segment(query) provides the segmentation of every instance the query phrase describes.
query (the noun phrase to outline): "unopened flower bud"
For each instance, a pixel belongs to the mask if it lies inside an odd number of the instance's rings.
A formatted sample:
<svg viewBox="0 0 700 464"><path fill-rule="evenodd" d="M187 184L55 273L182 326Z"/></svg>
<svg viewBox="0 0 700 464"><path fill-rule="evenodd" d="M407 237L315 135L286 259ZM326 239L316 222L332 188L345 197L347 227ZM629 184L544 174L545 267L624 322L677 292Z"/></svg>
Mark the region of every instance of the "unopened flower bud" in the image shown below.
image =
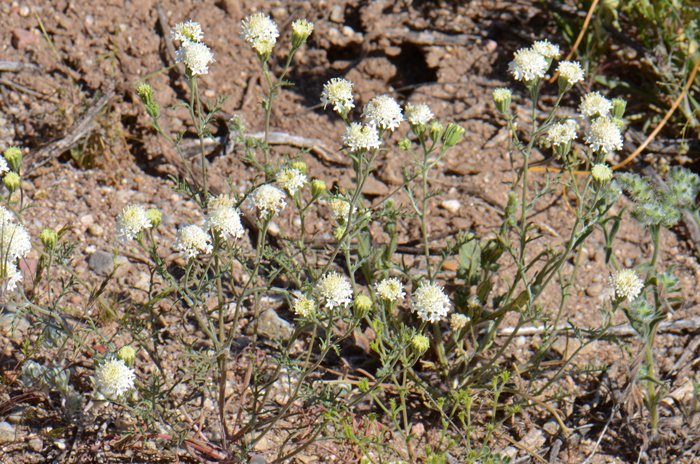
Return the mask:
<svg viewBox="0 0 700 464"><path fill-rule="evenodd" d="M159 209L155 208L151 208L145 211L152 225L152 228L156 228L161 224L162 220L162 213Z"/></svg>
<svg viewBox="0 0 700 464"><path fill-rule="evenodd" d="M299 47L304 44L313 31L314 27L313 23L309 22L305 19L299 19L292 24L293 31L292 36L292 47L295 49Z"/></svg>
<svg viewBox="0 0 700 464"><path fill-rule="evenodd" d="M324 195L326 191L326 185L324 181L319 179L316 179L312 181L312 194L315 199Z"/></svg>
<svg viewBox="0 0 700 464"><path fill-rule="evenodd" d="M625 111L627 102L624 100L619 98L615 98L611 100L612 104L612 109L611 114L614 119L622 119Z"/></svg>
<svg viewBox="0 0 700 464"><path fill-rule="evenodd" d="M512 94L510 90L506 88L498 88L493 91L492 97L498 111L502 115L507 114L511 103Z"/></svg>
<svg viewBox="0 0 700 464"><path fill-rule="evenodd" d="M515 215L516 215L518 208L518 196L516 192L511 191L508 195L508 202L505 211L505 215L507 222L511 225L515 225L516 221Z"/></svg>
<svg viewBox="0 0 700 464"><path fill-rule="evenodd" d="M55 248L58 242L58 235L56 231L50 228L44 228L40 234L40 239L42 243L47 250L51 250Z"/></svg>
<svg viewBox="0 0 700 464"><path fill-rule="evenodd" d="M154 99L154 92L152 87L149 84L143 83L137 87L136 91L142 101L146 107L147 112L152 118L157 119L160 117L160 111L159 107L157 103Z"/></svg>
<svg viewBox="0 0 700 464"><path fill-rule="evenodd" d="M297 170L303 174L306 175L307 171L307 164L303 162L299 161L292 163L292 168Z"/></svg>
<svg viewBox="0 0 700 464"><path fill-rule="evenodd" d="M15 172L9 172L3 177L3 182L10 192L12 194L19 188L21 183L21 179L19 175Z"/></svg>
<svg viewBox="0 0 700 464"><path fill-rule="evenodd" d="M617 118L613 118L612 121L613 124L618 128L621 133L624 128L624 121L621 119Z"/></svg>
<svg viewBox="0 0 700 464"><path fill-rule="evenodd" d="M22 160L22 150L18 147L8 147L4 152L4 157L10 167L14 172L19 173L20 167Z"/></svg>
<svg viewBox="0 0 700 464"><path fill-rule="evenodd" d="M426 352L430 345L430 342L427 336L421 335L416 335L412 338L411 343L415 351L421 355Z"/></svg>
<svg viewBox="0 0 700 464"><path fill-rule="evenodd" d="M135 359L136 352L134 348L128 345L124 345L117 353L117 358L121 360L125 363L127 367L132 367L134 363Z"/></svg>
<svg viewBox="0 0 700 464"><path fill-rule="evenodd" d="M245 126L242 117L237 115L238 116L233 117L229 122L229 129L233 132L245 132Z"/></svg>
<svg viewBox="0 0 700 464"><path fill-rule="evenodd" d="M601 164L596 164L592 167L591 172L593 179L600 183L608 181L612 178L613 174L612 170L604 163L599 163Z"/></svg>
<svg viewBox="0 0 700 464"><path fill-rule="evenodd" d="M453 123L449 123L445 131L443 138L443 142L446 147L452 147L456 145L461 139L465 131L463 127Z"/></svg>
<svg viewBox="0 0 700 464"><path fill-rule="evenodd" d="M445 128L444 127L438 120L433 120L430 125L429 128L429 134L432 141L435 142L440 138Z"/></svg>
<svg viewBox="0 0 700 464"><path fill-rule="evenodd" d="M334 236L337 241L341 241L347 229L345 225L342 225L337 227L334 231Z"/></svg>
<svg viewBox="0 0 700 464"><path fill-rule="evenodd" d="M399 141L398 146L400 150L407 151L410 149L411 145L411 141L407 138L404 138Z"/></svg>
<svg viewBox="0 0 700 464"><path fill-rule="evenodd" d="M356 297L354 301L354 305L356 312L356 317L364 317L369 311L372 307L372 300L368 296L361 294Z"/></svg>

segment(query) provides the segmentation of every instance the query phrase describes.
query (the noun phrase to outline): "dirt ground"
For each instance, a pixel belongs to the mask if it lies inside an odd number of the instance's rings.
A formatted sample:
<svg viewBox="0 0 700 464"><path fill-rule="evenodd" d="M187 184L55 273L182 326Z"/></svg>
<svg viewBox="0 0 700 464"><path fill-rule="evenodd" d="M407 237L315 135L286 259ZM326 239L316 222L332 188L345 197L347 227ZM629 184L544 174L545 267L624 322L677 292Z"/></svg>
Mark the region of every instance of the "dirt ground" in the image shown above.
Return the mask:
<svg viewBox="0 0 700 464"><path fill-rule="evenodd" d="M312 177L325 180L329 187L350 185L350 164L339 150L344 121L318 103L323 84L333 77L344 77L355 84L356 120L364 104L376 95L391 94L401 103L427 103L440 121L458 123L466 129L465 138L439 165L430 184L461 204L455 212L437 202L431 207L431 235L444 237L458 230L471 230L485 238L500 224L514 172L510 163L507 131L489 96L495 87L510 86L521 116L529 113L527 95L505 72L513 51L543 37L564 46L543 3L478 0L466 2L328 0L319 2L238 0L195 0L189 1L55 0L24 3L5 0L1 4L0 60L26 64L20 72L0 72L0 150L15 144L26 148L23 188L26 199L35 205L23 215L33 238L45 227L73 226L70 238L80 241L73 264L79 276L92 283L101 281L89 259L96 253L111 252L117 245L123 263L109 289L125 299L134 297L124 288L147 286L148 276L139 249L118 244L114 236L116 216L126 205L136 203L160 208L165 216L159 235L167 243L181 224L203 222L192 203L173 191L170 176L180 175L176 153L154 131L133 87L144 79L153 86L168 132L186 131L185 146L196 140L186 108L170 108L188 94L180 73L172 67L158 8L170 25L192 19L200 23L216 60L200 81L201 94L210 99L221 94L229 97L222 110L243 117L249 133L263 130L263 112L258 105L264 86L255 54L239 33L242 18L258 10L270 14L280 27L280 41L271 61L273 69L281 67L293 19L306 18L317 26L307 46L297 53L289 78L295 85L282 91L270 120L273 131L312 138L320 149L303 156ZM582 385L579 379L567 378L559 408L576 431L570 438L546 427L552 417L525 414L521 423L505 426L491 446L522 462L588 462L636 462L644 442L638 425L645 410L633 407L627 388L632 367L629 353L610 343L596 342L588 347L578 362L610 364L608 372ZM116 433L126 432L129 426L107 418L113 411L92 412L92 419L79 427L64 421L50 398L38 392L23 400L20 384L0 382L0 422L8 421L16 431L15 439L0 445L0 463L63 462L198 462L182 448L148 441L110 447ZM678 458L696 433L674 426L680 416L679 404L689 404L691 379L699 366L698 326L661 332L657 345L658 370L672 393L661 409L667 433L666 449ZM589 243L565 317L580 327L597 327L603 302L610 294L601 233ZM686 301L669 316L669 322L698 318L700 305L700 267L683 225L663 233L662 263L676 265ZM229 176L240 190L251 185L255 172L240 162L241 148L228 142L225 120L218 121L208 160L214 188L224 191ZM572 222L567 193L558 191L532 219L549 244L563 241ZM23 324L12 336L7 315L0 315L0 368L7 376L22 358L20 343L38 339L34 328ZM629 268L652 254L649 234L627 219L621 227L616 255ZM401 167L405 154L395 148L382 155L379 169L364 190L369 202L402 183ZM337 446L329 453L318 448L294 462L341 462L349 456ZM90 359L74 360L85 391L89 391ZM319 233L328 213L320 211L308 230L320 240L332 238ZM70 300L76 315L97 316L84 309L87 295L73 295ZM416 224L404 219L400 244L417 238ZM26 286L39 256L34 250L23 264ZM426 417L421 440L430 440L439 422ZM296 226L289 215L276 219L280 229L293 235ZM555 288L542 300L554 311L560 298ZM194 323L178 332L188 341L198 339ZM538 335L517 341L524 351L533 349ZM148 376L153 368L144 358L137 368L138 376ZM582 90L577 88L563 105L575 108ZM541 105L553 104L556 88L549 86ZM275 155L298 151L299 147L278 144ZM273 438L258 451L273 456L276 444ZM168 366L179 362L174 350L162 356ZM170 313L163 324L180 324L180 316ZM649 462L663 462L666 455L649 453ZM545 173L533 171L533 183L543 183ZM276 308L290 323L294 316L285 308ZM636 340L629 336L629 352L636 353ZM623 156L637 146L628 138ZM109 337L115 328L106 322L102 330ZM495 293L507 288L505 281L497 281ZM406 134L396 131L391 137L394 143ZM241 333L250 320L242 320ZM693 462L690 456L676 462Z"/></svg>

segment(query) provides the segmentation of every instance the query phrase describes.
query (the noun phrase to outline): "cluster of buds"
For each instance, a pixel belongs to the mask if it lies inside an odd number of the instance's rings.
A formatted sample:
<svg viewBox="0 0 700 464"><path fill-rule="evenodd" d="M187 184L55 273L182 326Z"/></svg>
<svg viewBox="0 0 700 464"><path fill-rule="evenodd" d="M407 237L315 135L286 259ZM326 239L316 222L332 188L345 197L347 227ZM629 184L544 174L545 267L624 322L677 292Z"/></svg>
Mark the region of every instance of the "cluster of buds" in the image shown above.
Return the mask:
<svg viewBox="0 0 700 464"><path fill-rule="evenodd" d="M11 195L18 190L21 184L20 172L20 168L22 160L22 150L18 147L8 147L3 154L3 158L0 158L0 175L4 175L3 182L9 191Z"/></svg>

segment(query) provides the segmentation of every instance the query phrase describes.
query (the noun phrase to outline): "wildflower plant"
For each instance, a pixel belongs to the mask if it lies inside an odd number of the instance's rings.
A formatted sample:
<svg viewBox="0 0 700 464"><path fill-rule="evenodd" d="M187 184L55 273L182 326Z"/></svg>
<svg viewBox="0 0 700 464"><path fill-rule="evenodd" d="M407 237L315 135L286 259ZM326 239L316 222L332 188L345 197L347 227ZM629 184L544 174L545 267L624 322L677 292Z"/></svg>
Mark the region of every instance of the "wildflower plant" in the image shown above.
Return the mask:
<svg viewBox="0 0 700 464"><path fill-rule="evenodd" d="M188 400L179 403L185 414L168 406L177 386L214 401L222 450L228 460L244 462L275 426L286 435L276 451L276 462L285 462L318 441L342 439L358 445L369 462L386 462L387 447L379 435L361 437L353 428L354 406L370 398L407 445L394 460L440 462L461 436L464 462L504 462L487 447L494 428L528 408L541 408L553 414L564 433L569 429L550 402L552 385L563 376L584 372L567 358L555 369L542 362L554 343L568 332L562 325L585 243L595 230L602 231L615 294L602 313L601 326L586 329L592 341L604 337L616 308L623 310L650 345L666 298L660 286L672 294L678 287L670 270L656 272L660 228L673 224L673 211L698 215L697 195L700 181L685 171L671 171L670 193L660 193L641 178L614 174L605 163L608 155L621 148L623 105L589 93L581 104L582 120L557 115L563 97L584 78L577 62L561 62L557 99L546 115L538 114L539 88L561 50L545 40L516 53L508 72L524 84L532 99L532 123L524 135L511 106L513 91L501 87L492 94L497 111L505 120L517 153L503 222L490 239L465 231L447 239L437 252L429 227L431 212L442 193L430 189L431 172L464 137L465 127L438 119L427 103L402 103L391 95L376 96L365 104L359 121L350 120L355 103L351 81L332 77L318 99L342 117L346 129L336 143L351 162L351 187L330 189L302 160L311 147L280 156L269 144L271 113L295 54L313 34L313 24L303 19L293 22L286 59L274 74L279 28L269 16L259 12L242 21L242 36L254 49L267 85L260 105L265 114L263 137L248 136L241 118L232 118L228 128L242 150L240 161L255 170L252 186L214 193L208 179L208 166L203 148L214 116L226 99L219 97L208 107L200 98L197 79L216 63L199 24L191 21L174 26L171 37L180 43L179 59L185 64L190 91L187 107L202 150L194 161L182 154L182 134L171 135L158 123L161 115L152 87L143 82L136 89L155 130L177 151L187 174L173 180L174 190L192 202L201 214L184 218L174 240L168 242L159 231L165 212L134 203L118 214L114 246L138 250L148 267L148 283L132 290L136 296L126 305L106 301L104 290L112 275L96 286L84 281L70 268L74 244L66 240L67 229L42 231L38 270L33 294L15 292L11 298L45 325L45 340L90 351L93 361L94 397L138 418L143 429L172 431L174 439L207 432L184 423L181 417L201 408ZM651 262L637 269L621 269L612 251L622 215L611 212L623 189L636 201L631 213L648 227L656 244ZM563 242L530 253L540 237L532 221L532 210L556 187L563 186L576 197L571 228ZM12 202L12 194L0 211L0 283L11 289L18 287L17 259L28 254L32 241L21 222L22 199ZM330 381L319 373L323 363L346 342L370 332L367 350L378 366L372 376L363 371L354 381ZM182 366L175 372L166 370L161 360L165 330L159 316L176 310L193 322L205 348L183 344ZM403 181L394 191L370 203L362 193L381 156L390 153L392 132L399 132ZM79 330L64 318L66 296L83 291L99 309L117 319L125 343L100 333L92 318ZM442 438L418 456L408 401L418 391L443 420ZM504 357L523 326L537 323L544 331L542 342L527 360L515 366ZM290 333L273 338L263 325L272 298L285 302L295 322ZM537 186L531 180L532 148L548 144L561 164ZM472 394L478 392L492 411L490 428L483 443L473 443ZM72 395L65 375L48 382L45 368L27 359L23 373L26 383L47 386ZM410 265L399 248L399 228L407 221L415 225L420 237ZM300 403L311 416L308 430L279 427ZM306 229L311 217L326 217L317 225L334 238L320 244ZM504 292L496 294L495 283L506 260L516 268ZM557 285L562 298L554 309L541 302L545 289ZM514 330L504 340L496 337L508 316L517 318ZM244 318L248 323L250 342L235 355ZM0 168L20 175L15 151ZM156 366L150 376L138 375L142 356ZM84 338L90 330L107 350L99 353ZM588 145L585 155L572 156L572 147L580 138ZM388 239L378 243L369 226L380 224ZM59 267L70 275L67 282L53 281L52 270ZM456 278L445 273L445 262L458 259ZM575 182L575 171L590 168L584 183ZM650 384L649 408L662 394ZM276 346L272 354L263 350L263 336ZM651 358L643 381L655 378ZM295 228L273 227L287 218ZM243 381L230 383L230 377L238 374ZM522 372L535 373L523 381Z"/></svg>

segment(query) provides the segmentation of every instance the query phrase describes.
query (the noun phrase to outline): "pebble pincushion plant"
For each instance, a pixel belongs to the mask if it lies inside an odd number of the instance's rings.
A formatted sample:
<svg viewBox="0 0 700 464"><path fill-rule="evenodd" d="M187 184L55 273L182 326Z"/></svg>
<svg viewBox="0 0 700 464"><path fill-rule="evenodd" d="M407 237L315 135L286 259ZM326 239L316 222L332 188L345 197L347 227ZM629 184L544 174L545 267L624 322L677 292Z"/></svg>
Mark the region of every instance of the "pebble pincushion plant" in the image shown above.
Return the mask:
<svg viewBox="0 0 700 464"><path fill-rule="evenodd" d="M30 251L32 240L20 220L22 206L11 192L0 207L0 277L4 297L51 328L53 341L92 350L94 391L88 395L120 414L137 417L142 430L166 430L183 439L197 432L183 419L202 409L189 399L172 408L175 386L214 399L220 447L229 459L245 461L272 430L285 436L275 452L280 463L322 440L342 440L362 450L369 463L397 460L441 462L448 450L462 462L497 461L489 446L493 431L526 408L550 413L564 434L571 426L555 409L557 379L589 373L572 362L576 351L555 367L543 362L552 345L564 336L565 308L577 278L583 246L594 232L603 234L613 296L601 306L601 322L580 339L582 347L606 336L616 310L623 311L643 339L646 356L643 383L653 430L658 428L658 404L666 392L654 375L653 328L663 316L663 308L678 290L672 270L658 271L659 231L683 211L699 214L695 201L700 185L697 177L679 168L671 172L671 194L658 193L644 178L615 174L606 163L622 146L624 102L611 101L595 91L582 95L577 117L558 115L562 101L571 102L585 76L578 62L560 61L557 100L545 115L538 114L540 89L562 51L546 40L516 52L508 70L533 99L531 125L522 129L511 103L516 90L497 88L492 99L510 132L515 151L508 203L502 223L488 239L463 230L436 249L428 224L441 194L430 189L430 173L461 140L466 128L437 118L427 103L400 102L392 95L378 95L364 103L359 120L350 120L355 101L352 82L336 76L325 84L319 99L325 109L340 114L346 129L336 143L351 163L353 187L330 190L302 160L311 148L281 155L269 147L270 113L295 55L313 33L314 25L303 19L293 22L287 61L282 67L270 64L281 30L269 16L258 12L242 21L242 38L251 45L267 85L261 106L265 113L264 135L256 140L246 133L242 119L231 119L229 129L243 151L239 159L257 172L246 190L213 194L208 185L205 152L194 160L182 156L181 137L167 133L159 123L161 113L152 88L145 82L136 89L156 130L177 151L190 174L196 162L201 174L175 179L175 190L192 201L200 213L181 218L174 241L157 232L167 211L130 203L117 215L114 246L127 248L148 263L148 285L138 289L127 314L119 318L119 333L128 338L126 344L103 337L107 352L98 352L85 343L86 334L100 334L94 323L77 329L55 322L67 284L52 279L52 268L70 268L72 245L62 231L45 230L35 245L41 255L33 300L19 289L18 260ZM172 40L179 42L178 60L184 63L192 94L186 105L203 148L213 117L225 100L218 98L206 113L197 88L198 77L217 65L199 24L190 20L171 29ZM652 260L634 269L623 269L612 252L622 215L615 204L624 189L635 204L629 210L650 232L654 245ZM541 247L531 217L546 195L561 187L575 197L568 211L572 224L560 243ZM324 375L333 353L362 336L367 338L366 355L376 361L375 372L355 371L346 396L337 393ZM183 356L176 372L160 367L161 338L177 332L157 323L162 312L178 309L187 321L194 321L201 346L182 345ZM358 437L348 422L354 407L369 399L406 447L390 451L381 433ZM395 191L370 202L361 192L383 153L401 157L403 182ZM419 448L408 412L410 396L418 393L443 421L442 439ZM268 352L261 338L270 336L262 326L270 300L285 301L295 327ZM87 400L68 385L67 375L47 379L47 367L27 363L23 383L57 389L73 407ZM518 366L507 358L520 329L533 325L544 328L540 345ZM412 220L421 236L410 266L398 251L399 218ZM493 413L478 443L472 442L471 401L475 393ZM551 149L557 164L545 171L536 187L530 170L534 148ZM319 225L334 239L318 245L305 231L311 211L328 219ZM0 161L0 176L20 175L21 151L13 148ZM102 305L103 287L96 289L74 277L71 283ZM288 427L293 413L301 403L311 420L306 427ZM239 344L244 315L249 324L250 343L235 357L230 350ZM273 221L299 221L295 233L277 229L272 239ZM138 375L142 356L156 366L151 376ZM545 289L554 287L562 297L555 303L542 301ZM444 263L454 256L460 262L455 274L447 274ZM494 282L509 271L506 291L496 292ZM388 239L381 241L372 236L372 225L381 227ZM516 321L510 336L498 338L499 329ZM245 372L231 393L230 377ZM403 137L396 147L390 142L393 131Z"/></svg>

